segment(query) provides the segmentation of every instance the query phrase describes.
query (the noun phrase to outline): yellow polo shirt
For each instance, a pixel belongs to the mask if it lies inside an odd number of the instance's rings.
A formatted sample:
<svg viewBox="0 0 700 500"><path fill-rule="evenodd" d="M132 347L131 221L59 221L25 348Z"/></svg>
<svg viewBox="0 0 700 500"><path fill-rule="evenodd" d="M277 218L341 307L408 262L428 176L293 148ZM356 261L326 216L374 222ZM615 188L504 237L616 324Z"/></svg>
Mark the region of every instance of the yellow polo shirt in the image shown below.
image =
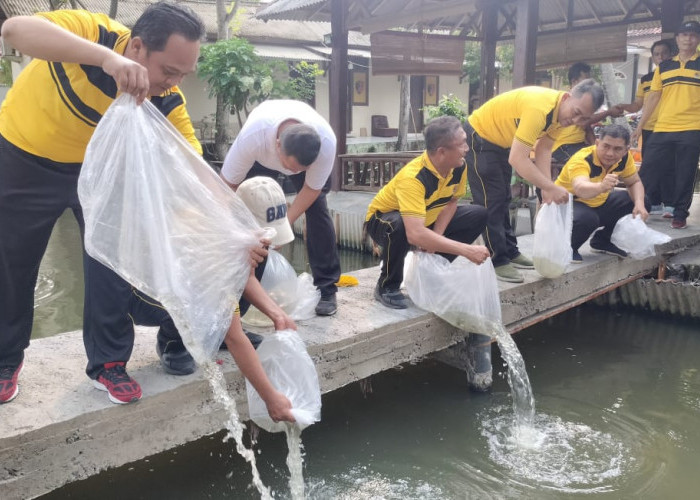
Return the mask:
<svg viewBox="0 0 700 500"><path fill-rule="evenodd" d="M369 205L365 220L369 220L374 213L379 212L385 213L398 210L402 216L425 218L425 227L433 224L448 202L455 198L466 195L466 164L454 169L446 177L442 177L431 163L426 150L421 155L404 166L397 173L377 194Z"/></svg>
<svg viewBox="0 0 700 500"><path fill-rule="evenodd" d="M49 62L34 58L21 73L9 91L0 109L0 134L12 144L31 154L61 163L82 163L87 145L101 117L117 96L116 81L99 67L71 63ZM117 53L123 54L130 39L130 30L103 14L96 14L81 10L58 10L37 14L42 17L83 38L107 47ZM202 149L186 110L184 97L176 86L160 96L150 98L153 103L201 155Z"/></svg>
<svg viewBox="0 0 700 500"><path fill-rule="evenodd" d="M556 151L561 145L586 143L586 134L584 129L576 125L571 125L562 129L552 147L552 151Z"/></svg>
<svg viewBox="0 0 700 500"><path fill-rule="evenodd" d="M655 71L653 71L641 77L639 85L636 94L636 99L644 99L649 91L651 87L651 82ZM653 131L658 117L659 106L658 104L652 113L643 127L643 130Z"/></svg>
<svg viewBox="0 0 700 500"><path fill-rule="evenodd" d="M584 177L594 183L600 183L608 173L615 173L621 178L629 177L637 173L637 169L632 156L629 152L624 155L621 160L614 165L609 170L605 170L597 156L595 145L583 148L572 156L563 168L554 184L564 187L564 188L574 195L573 180L578 177ZM598 207L604 204L610 194L607 192L588 199L584 199L576 197L575 199L591 207Z"/></svg>
<svg viewBox="0 0 700 500"><path fill-rule="evenodd" d="M680 62L679 57L675 56L670 60L664 61L655 69L651 84L650 91L661 91L661 97L657 107L658 111L657 120L653 130L657 132L677 132L693 130L700 130L700 56L696 53L692 58L684 63Z"/></svg>
<svg viewBox="0 0 700 500"><path fill-rule="evenodd" d="M468 120L473 129L484 139L503 148L511 148L514 138L531 149L539 138L547 135L556 140L563 129L557 121L558 112L561 99L565 92L543 87L529 86L509 91L492 98L472 113Z"/></svg>

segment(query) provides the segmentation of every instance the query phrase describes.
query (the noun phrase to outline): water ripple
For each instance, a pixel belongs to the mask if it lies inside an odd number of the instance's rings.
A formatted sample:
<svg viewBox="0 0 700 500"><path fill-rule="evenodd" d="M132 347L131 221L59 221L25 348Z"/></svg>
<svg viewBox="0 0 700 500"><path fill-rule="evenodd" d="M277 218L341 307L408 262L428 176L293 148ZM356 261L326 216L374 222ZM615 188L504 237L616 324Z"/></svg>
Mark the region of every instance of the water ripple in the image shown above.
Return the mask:
<svg viewBox="0 0 700 500"><path fill-rule="evenodd" d="M617 491L638 492L651 490L664 470L665 462L652 452L663 437L657 436L647 422L621 412L587 408L581 403L569 400L564 403L545 397L531 427L514 427L512 411L505 405L496 405L481 412L481 433L487 444L489 460L497 466L491 473L501 476L501 480L519 489L536 489L564 493L608 493ZM567 415L559 416L548 413L548 408L555 408L567 407ZM492 478L486 477L483 482L491 482Z"/></svg>

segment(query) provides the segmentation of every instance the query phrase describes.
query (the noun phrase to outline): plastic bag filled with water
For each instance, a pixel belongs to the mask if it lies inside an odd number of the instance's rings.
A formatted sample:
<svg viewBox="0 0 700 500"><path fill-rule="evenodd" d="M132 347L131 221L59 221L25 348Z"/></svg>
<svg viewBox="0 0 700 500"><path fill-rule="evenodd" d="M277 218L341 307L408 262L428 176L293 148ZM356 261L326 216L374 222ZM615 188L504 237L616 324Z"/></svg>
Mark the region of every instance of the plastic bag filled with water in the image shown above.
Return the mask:
<svg viewBox="0 0 700 500"><path fill-rule="evenodd" d="M113 270L135 287L159 301L171 315L189 352L200 365L216 353L229 327L235 308L249 275L248 253L251 246L258 243L259 227L245 205L158 110L147 100L139 107L132 96L122 95L114 101L99 123L88 146L78 183L78 191L85 218L85 248L91 256Z"/></svg>
<svg viewBox="0 0 700 500"><path fill-rule="evenodd" d="M303 273L298 276L292 266L286 258L275 250L270 249L261 281L262 286L276 303L295 321L311 319L316 316L315 309L321 297L320 291L314 286L312 277L307 273ZM253 326L273 326L272 321L255 307L251 306L242 318L243 323Z"/></svg>
<svg viewBox="0 0 700 500"><path fill-rule="evenodd" d="M320 420L321 412L321 394L316 369L298 333L292 330L282 330L266 336L257 349L257 353L266 374L272 384L290 400L297 427L302 429ZM247 395L250 418L260 427L270 432L283 432L287 426L284 422L273 422L268 413L265 403L250 383L246 380Z"/></svg>
<svg viewBox="0 0 700 500"><path fill-rule="evenodd" d="M667 243L671 241L671 237L648 227L641 217L634 217L631 213L618 220L612 233L611 238L612 243L628 253L629 256L635 259L642 259L656 255L655 245Z"/></svg>
<svg viewBox="0 0 700 500"><path fill-rule="evenodd" d="M533 242L533 262L536 271L545 278L555 278L561 276L565 271L572 258L571 238L573 218L573 201L570 193L569 200L566 204L558 204L550 203L542 205L536 218Z"/></svg>
<svg viewBox="0 0 700 500"><path fill-rule="evenodd" d="M441 255L418 251L407 253L404 269L404 284L412 301L419 307L433 313L458 328L468 332L494 336L501 323L501 314L500 299L496 275L490 257L480 266L459 255L452 263Z"/></svg>

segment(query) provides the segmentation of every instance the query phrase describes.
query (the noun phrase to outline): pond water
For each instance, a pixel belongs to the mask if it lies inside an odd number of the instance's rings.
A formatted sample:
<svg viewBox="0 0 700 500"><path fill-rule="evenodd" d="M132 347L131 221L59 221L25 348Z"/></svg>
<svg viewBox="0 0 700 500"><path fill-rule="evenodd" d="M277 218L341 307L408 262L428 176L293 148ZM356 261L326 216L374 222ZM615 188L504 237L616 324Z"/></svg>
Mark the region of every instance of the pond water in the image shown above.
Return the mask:
<svg viewBox="0 0 700 500"><path fill-rule="evenodd" d="M528 447L514 446L508 435L513 413L504 365L494 346L494 385L491 394L471 394L463 372L430 360L372 376L372 391L364 395L357 383L324 396L322 421L303 431L306 490L309 499L352 499L611 498L669 499L696 498L700 483L700 338L697 324L625 311L616 312L586 305L523 331L514 336L524 358L537 403L536 438ZM250 469L220 433L132 464L125 465L55 491L43 497L47 499L123 498L148 499L259 498L251 484ZM264 483L280 498L289 498L285 436L261 433L257 446L257 462Z"/></svg>
<svg viewBox="0 0 700 500"><path fill-rule="evenodd" d="M35 293L35 314L32 334L32 338L46 337L64 332L82 329L83 295L84 291L82 261L82 252L78 226L71 212L67 211L58 220L53 232L39 270L39 276ZM305 245L301 238L297 239L280 249L280 253L286 257L298 272L310 272ZM340 250L341 270L347 272L377 265L379 260L371 255L349 250Z"/></svg>
<svg viewBox="0 0 700 500"><path fill-rule="evenodd" d="M697 325L630 311L617 312L586 305L517 334L514 338L523 355L538 407L531 436L512 438L513 407L502 359L494 346L494 386L491 394L470 394L463 372L430 360L372 376L372 391L364 395L357 383L323 396L323 420L303 432L305 489L309 499L337 499L593 498L696 498L700 482L700 332ZM123 498L144 499L259 498L251 482L250 468L221 433L64 487L44 496L48 499ZM36 297L34 338L81 328L82 320L82 267L77 225L69 212L59 219L41 268ZM289 498L285 435L260 434L256 450L262 481L279 498ZM355 252L341 252L343 271L376 265L376 258ZM308 271L303 242L297 240L283 251L298 271Z"/></svg>

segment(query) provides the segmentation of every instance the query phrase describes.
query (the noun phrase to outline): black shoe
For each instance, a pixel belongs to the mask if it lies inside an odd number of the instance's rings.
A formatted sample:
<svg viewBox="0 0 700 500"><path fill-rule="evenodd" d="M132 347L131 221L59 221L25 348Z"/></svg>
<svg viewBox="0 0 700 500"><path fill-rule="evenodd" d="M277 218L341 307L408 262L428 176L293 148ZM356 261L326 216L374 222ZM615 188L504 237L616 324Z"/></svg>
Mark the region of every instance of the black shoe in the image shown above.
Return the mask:
<svg viewBox="0 0 700 500"><path fill-rule="evenodd" d="M375 299L387 307L394 309L406 309L409 304L408 298L399 290L392 290L384 289L377 285L374 291L374 295Z"/></svg>
<svg viewBox="0 0 700 500"><path fill-rule="evenodd" d="M322 296L318 304L315 309L316 314L320 316L331 316L337 312L337 304L336 297L335 293L327 296Z"/></svg>
<svg viewBox="0 0 700 500"><path fill-rule="evenodd" d="M573 249L571 262L575 264L580 264L584 261L578 250L574 250Z"/></svg>
<svg viewBox="0 0 700 500"><path fill-rule="evenodd" d="M188 375L194 373L196 369L196 365L192 357L186 349L181 340L172 340L165 342L157 341L156 349L162 366L167 373L174 375Z"/></svg>
<svg viewBox="0 0 700 500"><path fill-rule="evenodd" d="M249 332L244 329L244 333L251 343L255 350L257 349L264 337L260 335L253 333ZM219 350L227 350L227 346L224 341L220 346Z"/></svg>
<svg viewBox="0 0 700 500"><path fill-rule="evenodd" d="M590 246L593 251L597 253L602 253L606 254L613 255L624 258L628 255L625 251L621 249L609 241L597 241L591 240Z"/></svg>

